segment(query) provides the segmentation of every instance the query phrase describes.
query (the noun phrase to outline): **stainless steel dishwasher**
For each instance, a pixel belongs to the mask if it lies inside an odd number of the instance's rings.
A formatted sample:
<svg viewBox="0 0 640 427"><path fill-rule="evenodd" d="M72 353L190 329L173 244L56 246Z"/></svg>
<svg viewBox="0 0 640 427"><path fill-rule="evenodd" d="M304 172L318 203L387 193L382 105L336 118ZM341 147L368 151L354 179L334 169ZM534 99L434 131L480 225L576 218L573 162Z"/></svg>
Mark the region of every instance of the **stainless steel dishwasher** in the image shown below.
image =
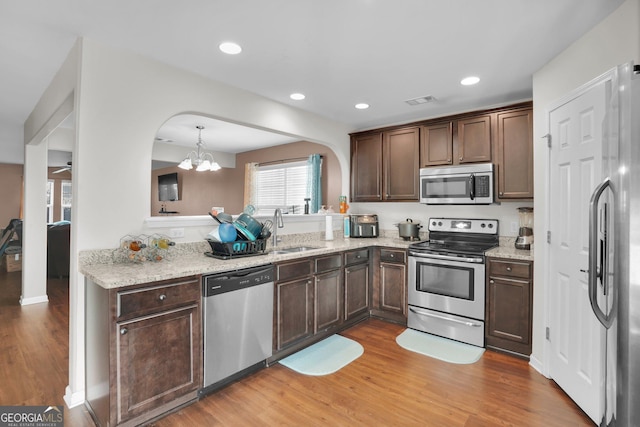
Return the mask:
<svg viewBox="0 0 640 427"><path fill-rule="evenodd" d="M249 373L266 366L266 359L272 355L272 340L274 276L274 266L269 264L230 272L203 276L203 315L204 349L204 384L199 396L207 394Z"/></svg>

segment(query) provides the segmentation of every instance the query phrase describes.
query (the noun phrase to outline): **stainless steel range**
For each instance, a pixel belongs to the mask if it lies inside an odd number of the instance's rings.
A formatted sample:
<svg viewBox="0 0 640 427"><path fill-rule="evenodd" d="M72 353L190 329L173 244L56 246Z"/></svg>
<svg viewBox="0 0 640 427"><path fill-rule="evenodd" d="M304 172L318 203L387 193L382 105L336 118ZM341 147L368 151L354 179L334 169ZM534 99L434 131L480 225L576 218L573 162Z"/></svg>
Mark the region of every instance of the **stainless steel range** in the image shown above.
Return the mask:
<svg viewBox="0 0 640 427"><path fill-rule="evenodd" d="M485 251L498 245L498 219L474 219L430 218L429 223L429 240L415 243L409 246L409 254L408 327L418 330L478 346L484 347L485 287Z"/></svg>

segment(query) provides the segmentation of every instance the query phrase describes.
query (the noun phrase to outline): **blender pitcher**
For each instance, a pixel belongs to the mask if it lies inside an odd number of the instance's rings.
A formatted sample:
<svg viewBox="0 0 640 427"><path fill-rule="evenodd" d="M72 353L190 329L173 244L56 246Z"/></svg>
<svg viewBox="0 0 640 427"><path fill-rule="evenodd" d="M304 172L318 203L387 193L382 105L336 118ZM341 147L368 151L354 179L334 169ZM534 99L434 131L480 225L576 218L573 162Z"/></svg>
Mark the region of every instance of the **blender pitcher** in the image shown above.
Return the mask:
<svg viewBox="0 0 640 427"><path fill-rule="evenodd" d="M521 249L530 250L533 242L533 208L527 207L518 207L519 217L519 232L518 236L515 241L515 249Z"/></svg>

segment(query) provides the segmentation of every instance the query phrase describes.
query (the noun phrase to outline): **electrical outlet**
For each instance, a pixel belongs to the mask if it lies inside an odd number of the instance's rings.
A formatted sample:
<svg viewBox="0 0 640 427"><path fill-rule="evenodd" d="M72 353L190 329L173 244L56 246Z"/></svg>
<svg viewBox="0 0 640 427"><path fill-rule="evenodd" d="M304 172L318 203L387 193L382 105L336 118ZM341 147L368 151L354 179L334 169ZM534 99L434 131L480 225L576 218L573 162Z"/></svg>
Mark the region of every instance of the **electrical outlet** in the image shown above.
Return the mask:
<svg viewBox="0 0 640 427"><path fill-rule="evenodd" d="M518 222L514 221L512 221L511 224L511 232L516 233L518 232Z"/></svg>
<svg viewBox="0 0 640 427"><path fill-rule="evenodd" d="M183 238L185 233L184 228L173 228L169 230L169 231L170 238Z"/></svg>

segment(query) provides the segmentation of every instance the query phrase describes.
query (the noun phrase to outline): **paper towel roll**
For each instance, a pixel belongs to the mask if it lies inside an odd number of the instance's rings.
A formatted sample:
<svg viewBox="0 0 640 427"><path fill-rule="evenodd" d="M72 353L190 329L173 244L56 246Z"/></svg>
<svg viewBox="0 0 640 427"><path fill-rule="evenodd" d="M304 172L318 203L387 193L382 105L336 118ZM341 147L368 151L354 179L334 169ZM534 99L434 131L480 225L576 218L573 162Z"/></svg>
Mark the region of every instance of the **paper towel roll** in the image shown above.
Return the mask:
<svg viewBox="0 0 640 427"><path fill-rule="evenodd" d="M327 215L326 218L325 236L325 240L333 240L334 236L333 235L333 218L331 215Z"/></svg>

